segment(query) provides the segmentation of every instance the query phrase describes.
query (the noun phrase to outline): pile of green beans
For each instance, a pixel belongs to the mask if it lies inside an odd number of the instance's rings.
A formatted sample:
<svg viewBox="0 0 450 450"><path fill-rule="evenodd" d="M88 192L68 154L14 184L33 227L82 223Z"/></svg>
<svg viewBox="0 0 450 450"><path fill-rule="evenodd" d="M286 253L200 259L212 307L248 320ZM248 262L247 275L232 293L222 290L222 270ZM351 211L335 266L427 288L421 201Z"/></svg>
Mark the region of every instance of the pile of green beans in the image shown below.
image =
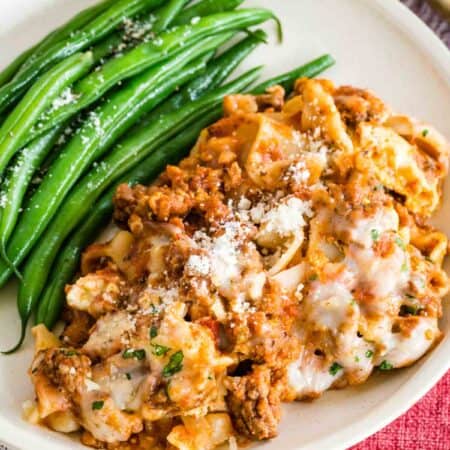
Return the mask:
<svg viewBox="0 0 450 450"><path fill-rule="evenodd" d="M211 15L202 18L194 25L184 25L160 34L159 39L143 43L120 57L110 60L98 71L92 73L75 84L73 91L77 98L77 101L50 112L29 133L27 139L21 141L23 145L35 138L40 134L64 121L69 117L93 103L118 83L137 74L159 62L164 58L170 57L177 53L186 46L201 41L212 34L242 29L265 22L270 19L274 18L272 13L263 9L253 10L248 9Z"/></svg>
<svg viewBox="0 0 450 450"><path fill-rule="evenodd" d="M111 6L102 13L97 16L85 26L73 32L65 39L56 43L46 50L36 55L36 57L23 71L19 71L13 79L0 88L0 112L5 111L37 78L42 73L56 63L78 52L88 48L109 34L127 17L132 17L147 10L162 4L164 0L116 0Z"/></svg>
<svg viewBox="0 0 450 450"><path fill-rule="evenodd" d="M261 73L260 66L251 70L222 86L240 63L260 44L268 40L265 31L248 29L270 20L280 23L272 12L261 8L238 9L244 0L201 0L190 6L190 0L105 0L79 14L18 57L0 73L0 281L0 288L15 274L19 280L18 309L21 321L21 335L18 343L9 353L21 347L29 318L35 311L37 322L53 328L64 305L64 286L71 282L77 271L82 250L111 219L114 192L119 183L147 183L153 180L168 163L176 163L188 152L201 130L221 116L223 96L235 92L263 93L269 85L281 84L289 91L298 77L316 75L335 63L330 56L326 55L300 68L252 88ZM218 49L241 31L248 35L223 52ZM142 27L136 35L127 31L128 24L138 24Z"/></svg>
<svg viewBox="0 0 450 450"><path fill-rule="evenodd" d="M0 87L12 80L15 75L20 71L22 71L32 63L36 59L38 55L46 51L58 42L63 40L68 37L72 33L83 27L113 4L115 0L107 0L83 11L76 16L64 25L50 33L40 42L31 48L25 51L21 54L8 66L0 73Z"/></svg>

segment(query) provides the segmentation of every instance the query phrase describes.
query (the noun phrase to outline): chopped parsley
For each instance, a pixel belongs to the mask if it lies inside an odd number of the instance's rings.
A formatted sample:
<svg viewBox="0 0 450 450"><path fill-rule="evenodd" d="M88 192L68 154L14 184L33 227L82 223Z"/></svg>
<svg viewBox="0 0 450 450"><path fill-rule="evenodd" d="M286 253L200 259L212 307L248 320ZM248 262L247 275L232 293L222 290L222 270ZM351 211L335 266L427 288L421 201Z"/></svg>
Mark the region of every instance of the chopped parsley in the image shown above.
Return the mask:
<svg viewBox="0 0 450 450"><path fill-rule="evenodd" d="M132 377L130 373L127 373L125 374L127 379L130 380L131 380Z"/></svg>
<svg viewBox="0 0 450 450"><path fill-rule="evenodd" d="M424 129L422 132L422 136L425 137L429 134L429 130L428 129Z"/></svg>
<svg viewBox="0 0 450 450"><path fill-rule="evenodd" d="M408 270L408 264L405 262L404 262L401 267L401 271L403 272L407 272Z"/></svg>
<svg viewBox="0 0 450 450"><path fill-rule="evenodd" d="M64 353L65 356L70 357L75 356L79 354L76 350L65 350Z"/></svg>
<svg viewBox="0 0 450 450"><path fill-rule="evenodd" d="M152 326L150 329L149 333L150 337L150 339L154 339L158 334L158 330L156 326Z"/></svg>
<svg viewBox="0 0 450 450"><path fill-rule="evenodd" d="M384 189L384 188L383 184L377 184L374 188L375 191L380 191Z"/></svg>
<svg viewBox="0 0 450 450"><path fill-rule="evenodd" d="M356 361L354 362L360 362L360 360L359 356L355 356L354 360Z"/></svg>
<svg viewBox="0 0 450 450"><path fill-rule="evenodd" d="M100 400L101 401L94 401L92 404L92 410L100 410L102 409L104 405L104 401Z"/></svg>
<svg viewBox="0 0 450 450"><path fill-rule="evenodd" d="M334 362L330 368L329 371L330 374L334 376L335 375L342 369L342 367L339 363L335 362Z"/></svg>
<svg viewBox="0 0 450 450"><path fill-rule="evenodd" d="M170 358L169 362L163 369L162 373L163 377L169 377L182 370L183 365L182 364L184 357L183 352L180 350L173 354Z"/></svg>
<svg viewBox="0 0 450 450"><path fill-rule="evenodd" d="M125 359L129 359L134 358L139 360L143 360L145 358L146 354L145 350L143 349L139 349L135 350L131 349L128 349L123 352L122 357Z"/></svg>
<svg viewBox="0 0 450 450"><path fill-rule="evenodd" d="M367 358L371 358L373 356L374 352L371 350L367 350L365 354L365 355Z"/></svg>
<svg viewBox="0 0 450 450"><path fill-rule="evenodd" d="M313 274L309 277L309 281L316 281L318 279L318 275L317 274Z"/></svg>
<svg viewBox="0 0 450 450"><path fill-rule="evenodd" d="M374 229L372 229L371 232L371 237L374 242L378 241L378 240L380 236L380 234L378 230Z"/></svg>
<svg viewBox="0 0 450 450"><path fill-rule="evenodd" d="M388 371L393 369L393 365L387 361L385 360L379 365L379 369L383 371Z"/></svg>
<svg viewBox="0 0 450 450"><path fill-rule="evenodd" d="M416 297L410 294L406 293L405 296L410 299L415 299Z"/></svg>
<svg viewBox="0 0 450 450"><path fill-rule="evenodd" d="M163 356L171 350L170 348L162 345L152 343L153 350L153 354L157 356Z"/></svg>
<svg viewBox="0 0 450 450"><path fill-rule="evenodd" d="M420 306L416 305L402 305L400 309L400 316L405 317L403 316L414 315L412 316L418 315L421 309Z"/></svg>
<svg viewBox="0 0 450 450"><path fill-rule="evenodd" d="M403 250L405 251L406 249L405 243L403 241L400 237L396 237L395 239L395 243Z"/></svg>
<svg viewBox="0 0 450 450"><path fill-rule="evenodd" d="M170 388L171 380L168 380L167 384L164 387L164 391L168 399L170 400L170 394L169 390Z"/></svg>

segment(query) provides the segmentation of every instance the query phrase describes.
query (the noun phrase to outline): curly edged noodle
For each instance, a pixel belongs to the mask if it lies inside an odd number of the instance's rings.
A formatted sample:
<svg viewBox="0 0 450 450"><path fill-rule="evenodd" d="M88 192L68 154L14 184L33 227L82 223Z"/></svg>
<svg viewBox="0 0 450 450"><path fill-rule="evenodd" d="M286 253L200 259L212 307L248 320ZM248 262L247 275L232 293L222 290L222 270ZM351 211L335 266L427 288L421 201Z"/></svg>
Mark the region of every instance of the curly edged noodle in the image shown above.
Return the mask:
<svg viewBox="0 0 450 450"><path fill-rule="evenodd" d="M368 149L361 126L393 130L413 148L413 160L427 178L445 178L449 147L431 127L421 124L392 115L371 93L348 87L337 88L329 81L303 79L296 83L295 95L286 99L280 87L260 96L236 95L224 99L225 117L202 133L190 156L177 167L169 167L154 186L122 187L116 195L116 219L130 231L119 231L111 242L90 246L83 258L84 276L67 289L67 302L73 313L96 322L80 343L62 344L42 326L34 329L38 351L31 370L40 409L33 409L37 421L45 416L50 427L65 432L83 427L83 444L126 442L130 437L164 439L179 449L213 448L238 434L248 439L268 439L276 436L282 401L317 397L327 389L365 382L375 367L385 371L413 363L437 343L441 335L437 324L442 299L450 284L441 266L448 242L444 234L417 220L413 208L422 207L421 188L416 189L410 208L384 187L379 174L361 169L360 160ZM143 429L143 421L154 423L177 416L162 436L153 432L154 427ZM219 327L228 335L226 352L218 351ZM78 368L75 381L60 370L61 363ZM403 172L404 166L387 159L385 170ZM52 374L59 391L49 391L48 374ZM53 419L62 415L71 426L59 427ZM68 398L77 403L77 417L71 407L62 408ZM432 135L433 151L421 140ZM66 338L74 339L72 319ZM150 373L154 377L150 389L145 381ZM416 124L422 137L410 133ZM111 365L118 369L109 377ZM372 163L382 165L376 157Z"/></svg>

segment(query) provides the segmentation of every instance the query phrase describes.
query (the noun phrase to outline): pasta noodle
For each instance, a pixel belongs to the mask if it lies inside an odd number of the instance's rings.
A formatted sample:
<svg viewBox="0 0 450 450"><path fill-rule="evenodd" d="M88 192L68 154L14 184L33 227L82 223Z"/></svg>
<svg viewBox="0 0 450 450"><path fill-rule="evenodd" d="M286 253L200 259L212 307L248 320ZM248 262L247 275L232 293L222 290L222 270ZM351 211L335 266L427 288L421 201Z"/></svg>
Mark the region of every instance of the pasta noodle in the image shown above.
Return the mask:
<svg viewBox="0 0 450 450"><path fill-rule="evenodd" d="M331 81L302 79L297 81L294 94L286 99L282 87L272 87L263 96L239 95L224 99L224 117L203 131L190 155L176 166L168 166L152 186L119 186L115 195L115 223L121 228L109 242L91 245L83 254L81 276L67 287L66 328L59 339L41 325L33 329L37 349L30 373L36 391L37 405L26 404L26 418L63 433L80 430L83 444L112 450L149 449L211 450L227 442L233 450L252 441L276 437L283 402L317 398L327 390L364 383L375 369L386 371L411 365L436 345L442 337L439 328L442 300L450 286L442 265L448 249L448 237L426 222L440 204L442 184L448 169L449 144L432 127L393 112L370 92L347 86L335 87Z"/></svg>

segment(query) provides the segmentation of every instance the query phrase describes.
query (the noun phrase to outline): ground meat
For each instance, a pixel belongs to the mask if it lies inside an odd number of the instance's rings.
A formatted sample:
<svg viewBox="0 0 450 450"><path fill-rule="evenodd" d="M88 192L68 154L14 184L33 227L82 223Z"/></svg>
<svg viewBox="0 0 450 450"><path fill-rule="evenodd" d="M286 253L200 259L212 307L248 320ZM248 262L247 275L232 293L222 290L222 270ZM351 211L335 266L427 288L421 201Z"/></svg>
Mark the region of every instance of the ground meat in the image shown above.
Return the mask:
<svg viewBox="0 0 450 450"><path fill-rule="evenodd" d="M227 385L228 391L227 398L227 402L234 425L238 432L252 439L256 439L260 440L274 438L277 434L277 428L281 417L280 398L278 390L271 385L271 370L263 366L256 366L251 374L240 377L229 377Z"/></svg>
<svg viewBox="0 0 450 450"><path fill-rule="evenodd" d="M342 86L335 91L334 96L336 106L340 113L342 119L348 126L355 126L357 123L370 121L383 122L387 117L388 112L386 107L383 102L367 90L358 89L350 86Z"/></svg>
<svg viewBox="0 0 450 450"><path fill-rule="evenodd" d="M259 111L264 111L269 109L277 111L281 111L284 105L285 99L285 89L281 86L277 85L271 87L267 89L265 94L258 95L256 98L256 103L257 101Z"/></svg>
<svg viewBox="0 0 450 450"><path fill-rule="evenodd" d="M38 364L32 368L32 373L40 373L46 376L54 386L72 393L79 392L84 389L84 381L86 377L90 376L91 372L91 362L89 358L75 350L62 348L52 348L38 354L36 358Z"/></svg>
<svg viewBox="0 0 450 450"><path fill-rule="evenodd" d="M86 342L89 336L89 331L94 323L94 319L86 312L73 309L67 309L64 314L64 319L66 323L66 326L61 337L65 344L66 345L74 347L80 347Z"/></svg>
<svg viewBox="0 0 450 450"><path fill-rule="evenodd" d="M117 189L113 199L115 207L114 214L114 218L117 224L125 228L127 227L127 222L129 217L136 207L141 194L147 189L144 186L138 185L132 188L127 184L120 184Z"/></svg>

